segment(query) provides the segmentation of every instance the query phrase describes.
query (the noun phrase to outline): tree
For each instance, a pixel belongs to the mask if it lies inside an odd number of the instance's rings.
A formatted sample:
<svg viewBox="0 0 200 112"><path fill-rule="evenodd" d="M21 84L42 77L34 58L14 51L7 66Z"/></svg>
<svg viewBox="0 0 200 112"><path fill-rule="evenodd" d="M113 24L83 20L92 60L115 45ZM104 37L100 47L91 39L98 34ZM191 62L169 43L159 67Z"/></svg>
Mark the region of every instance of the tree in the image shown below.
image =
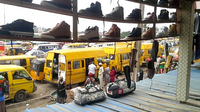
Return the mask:
<svg viewBox="0 0 200 112"><path fill-rule="evenodd" d="M120 35L121 40L122 39L126 37L126 36L130 34L130 31L125 31L127 32L122 32Z"/></svg>
<svg viewBox="0 0 200 112"><path fill-rule="evenodd" d="M45 27L44 32L47 32L51 30L51 28L47 28L47 30Z"/></svg>

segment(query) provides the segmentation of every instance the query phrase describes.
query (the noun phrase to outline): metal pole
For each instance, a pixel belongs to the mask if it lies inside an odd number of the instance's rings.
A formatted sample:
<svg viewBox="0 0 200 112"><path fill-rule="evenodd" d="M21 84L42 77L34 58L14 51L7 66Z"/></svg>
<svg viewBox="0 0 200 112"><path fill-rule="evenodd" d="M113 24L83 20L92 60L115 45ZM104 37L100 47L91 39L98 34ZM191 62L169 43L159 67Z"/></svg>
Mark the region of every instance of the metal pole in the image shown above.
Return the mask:
<svg viewBox="0 0 200 112"><path fill-rule="evenodd" d="M11 46L13 49L13 44L11 39Z"/></svg>

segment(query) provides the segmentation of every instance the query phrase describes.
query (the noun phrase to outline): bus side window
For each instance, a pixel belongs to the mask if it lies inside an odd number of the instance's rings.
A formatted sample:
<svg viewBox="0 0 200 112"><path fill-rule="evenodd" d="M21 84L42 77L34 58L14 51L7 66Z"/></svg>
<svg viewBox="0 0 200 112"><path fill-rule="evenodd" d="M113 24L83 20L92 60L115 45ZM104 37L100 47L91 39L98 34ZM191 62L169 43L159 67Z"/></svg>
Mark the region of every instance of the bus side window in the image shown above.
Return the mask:
<svg viewBox="0 0 200 112"><path fill-rule="evenodd" d="M79 69L80 67L80 61L73 61L73 69Z"/></svg>
<svg viewBox="0 0 200 112"><path fill-rule="evenodd" d="M68 62L68 70L71 70L71 62Z"/></svg>
<svg viewBox="0 0 200 112"><path fill-rule="evenodd" d="M151 49L149 49L148 52L148 54L151 54Z"/></svg>
<svg viewBox="0 0 200 112"><path fill-rule="evenodd" d="M82 69L84 66L84 60L82 60Z"/></svg>

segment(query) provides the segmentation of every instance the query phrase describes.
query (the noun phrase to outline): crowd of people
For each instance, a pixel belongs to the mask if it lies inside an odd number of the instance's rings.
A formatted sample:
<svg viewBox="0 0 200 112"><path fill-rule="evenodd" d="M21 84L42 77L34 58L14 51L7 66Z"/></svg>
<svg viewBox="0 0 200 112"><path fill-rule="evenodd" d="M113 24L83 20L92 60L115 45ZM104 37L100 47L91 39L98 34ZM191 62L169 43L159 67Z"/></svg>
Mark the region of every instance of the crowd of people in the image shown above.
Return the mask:
<svg viewBox="0 0 200 112"><path fill-rule="evenodd" d="M5 100L4 95L5 91L5 87L4 86L6 82L6 80L2 75L0 78L0 112L6 112Z"/></svg>
<svg viewBox="0 0 200 112"><path fill-rule="evenodd" d="M98 78L96 81L94 78L95 73L97 69L96 64L95 66L93 61L91 61L89 66L88 67L88 78L86 80L84 86L85 84L86 88L88 88L94 86L96 84L100 84L100 88L103 88L106 84L110 82L114 82L115 80L115 69L113 66L111 70L110 69L110 64L108 63L105 64L107 65L105 69L103 67L101 62L98 64L99 66Z"/></svg>
<svg viewBox="0 0 200 112"><path fill-rule="evenodd" d="M84 85L86 89L90 89L88 88L93 87L97 84L99 84L101 89L103 89L106 84L110 82L114 82L115 80L115 69L113 66L111 70L110 69L110 64L108 63L105 64L107 65L105 69L103 68L103 64L101 62L97 65L99 65L99 70L97 79L94 78L95 74L96 70L97 72L97 67L92 60L91 62L90 60L90 64L88 66L88 75L85 81ZM57 101L60 103L65 103L65 101L67 97L65 89L66 89L66 85L65 81L64 81L62 76L59 77L57 92Z"/></svg>

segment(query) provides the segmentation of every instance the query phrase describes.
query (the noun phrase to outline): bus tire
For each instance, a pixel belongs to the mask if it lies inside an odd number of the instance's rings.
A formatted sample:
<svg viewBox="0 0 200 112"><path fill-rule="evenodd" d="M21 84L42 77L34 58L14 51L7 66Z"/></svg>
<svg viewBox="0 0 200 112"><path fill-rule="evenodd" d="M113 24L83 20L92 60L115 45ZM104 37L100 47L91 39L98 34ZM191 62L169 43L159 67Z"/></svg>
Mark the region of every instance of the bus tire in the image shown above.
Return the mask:
<svg viewBox="0 0 200 112"><path fill-rule="evenodd" d="M22 90L18 91L15 95L14 99L16 102L20 102L26 100L27 96L27 95L26 91Z"/></svg>

